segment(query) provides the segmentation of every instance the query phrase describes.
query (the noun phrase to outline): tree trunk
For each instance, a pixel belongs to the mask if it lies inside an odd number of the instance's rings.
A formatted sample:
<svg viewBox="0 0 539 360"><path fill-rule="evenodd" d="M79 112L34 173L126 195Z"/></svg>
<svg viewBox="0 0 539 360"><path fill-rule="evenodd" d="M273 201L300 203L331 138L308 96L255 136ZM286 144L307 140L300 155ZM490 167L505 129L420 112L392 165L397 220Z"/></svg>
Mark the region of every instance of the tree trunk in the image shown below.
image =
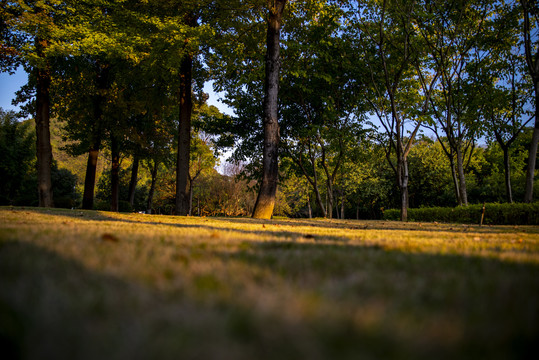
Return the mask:
<svg viewBox="0 0 539 360"><path fill-rule="evenodd" d="M51 79L49 65L44 68L36 68L37 83L36 90L36 113L35 117L36 131L37 174L39 207L53 207L53 199L51 175L52 157L52 147L50 141L50 89ZM38 44L38 52L39 54L46 45L45 42L37 40Z"/></svg>
<svg viewBox="0 0 539 360"><path fill-rule="evenodd" d="M134 155L133 163L132 166L131 177L129 187L128 196L128 200L130 204L132 207L134 206L135 194L137 182L139 166L139 157L138 155Z"/></svg>
<svg viewBox="0 0 539 360"><path fill-rule="evenodd" d="M506 199L508 203L513 203L512 193L511 180L510 178L511 176L510 166L509 149L508 147L503 147L504 159L505 180L506 194Z"/></svg>
<svg viewBox="0 0 539 360"><path fill-rule="evenodd" d="M151 184L148 195L147 205L147 209L146 213L151 215L152 211L152 207L153 199L155 188L157 176L158 167L158 163L156 160L153 167L151 171Z"/></svg>
<svg viewBox="0 0 539 360"><path fill-rule="evenodd" d="M279 57L280 51L280 31L282 15L287 0L275 0L273 8L270 8L269 15L267 33L267 48L265 70L264 126L263 162L262 167L262 179L252 218L270 219L272 215L275 203L278 177L278 155L279 135L278 112L278 101L279 79L280 61Z"/></svg>
<svg viewBox="0 0 539 360"><path fill-rule="evenodd" d="M464 206L468 206L467 193L466 187L464 170L463 157L462 152L459 145L456 150L457 152L457 165L459 185L459 192L463 207Z"/></svg>
<svg viewBox="0 0 539 360"><path fill-rule="evenodd" d="M462 201L460 192L458 179L455 168L455 164L453 156L449 156L451 172L454 187L455 193L456 198L458 206L462 206Z"/></svg>
<svg viewBox="0 0 539 360"><path fill-rule="evenodd" d="M101 145L103 113L102 108L102 104L104 100L104 96L99 92L93 96L92 101L93 120L94 122L92 130L90 148L88 154L88 158L86 171L84 188L82 208L90 210L93 209L95 187L98 158ZM107 90L109 78L108 77L109 71L108 66L98 63L95 65L96 77L96 82L98 90Z"/></svg>
<svg viewBox="0 0 539 360"><path fill-rule="evenodd" d="M309 193L307 194L308 198L307 204L308 206L308 211L309 219L312 219L312 213L311 202L310 195Z"/></svg>
<svg viewBox="0 0 539 360"><path fill-rule="evenodd" d="M345 202L344 191L341 191L341 219L345 219Z"/></svg>
<svg viewBox="0 0 539 360"><path fill-rule="evenodd" d="M182 61L180 69L180 112L178 134L178 151L177 156L176 181L175 214L184 216L188 214L189 210L189 183L188 179L189 173L190 149L191 131L192 97L192 75L193 59L191 55L186 55Z"/></svg>
<svg viewBox="0 0 539 360"><path fill-rule="evenodd" d="M82 205L82 208L89 210L93 209L94 195L96 176L97 166L99 151L99 143L92 146L88 153L88 158L86 170L84 189Z"/></svg>
<svg viewBox="0 0 539 360"><path fill-rule="evenodd" d="M193 180L190 180L189 183L189 193L188 191L189 199L189 208L188 215L191 216L192 216L192 210L193 190Z"/></svg>
<svg viewBox="0 0 539 360"><path fill-rule="evenodd" d="M119 150L119 145L117 139L113 136L111 136L111 156L112 160L111 171L111 189L110 210L114 212L119 212L119 159L120 155Z"/></svg>
<svg viewBox="0 0 539 360"><path fill-rule="evenodd" d="M539 141L539 120L538 116L539 106L539 83L535 82L535 125L533 130L532 141L531 141L528 159L528 163L526 177L525 195L524 202L531 203L533 199L533 191L535 168L537 154Z"/></svg>
<svg viewBox="0 0 539 360"><path fill-rule="evenodd" d="M409 196L408 191L409 173L407 159L400 159L400 165L398 166L400 173L401 178L399 182L401 193L401 222L408 222L408 218Z"/></svg>

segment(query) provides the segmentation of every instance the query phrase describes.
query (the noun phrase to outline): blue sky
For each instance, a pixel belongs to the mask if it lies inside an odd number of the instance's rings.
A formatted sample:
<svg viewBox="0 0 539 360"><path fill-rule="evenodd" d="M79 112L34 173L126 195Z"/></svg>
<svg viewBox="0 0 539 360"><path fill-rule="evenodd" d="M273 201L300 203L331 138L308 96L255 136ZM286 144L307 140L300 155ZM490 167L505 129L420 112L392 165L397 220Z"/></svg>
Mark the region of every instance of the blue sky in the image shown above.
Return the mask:
<svg viewBox="0 0 539 360"><path fill-rule="evenodd" d="M27 81L27 75L22 68L21 68L12 75L5 73L0 73L0 107L6 110L17 110L19 109L11 104L11 103L15 96L15 92L19 90L21 86L25 85ZM232 110L218 100L224 95L213 92L211 83L206 83L204 89L209 95L208 103L217 107L223 112L227 114L233 114Z"/></svg>
<svg viewBox="0 0 539 360"><path fill-rule="evenodd" d="M14 107L11 103L14 97L15 97L14 93L19 90L21 86L25 85L27 81L27 74L20 68L14 75L10 75L7 73L0 73L0 106L5 110L18 110L18 108Z"/></svg>

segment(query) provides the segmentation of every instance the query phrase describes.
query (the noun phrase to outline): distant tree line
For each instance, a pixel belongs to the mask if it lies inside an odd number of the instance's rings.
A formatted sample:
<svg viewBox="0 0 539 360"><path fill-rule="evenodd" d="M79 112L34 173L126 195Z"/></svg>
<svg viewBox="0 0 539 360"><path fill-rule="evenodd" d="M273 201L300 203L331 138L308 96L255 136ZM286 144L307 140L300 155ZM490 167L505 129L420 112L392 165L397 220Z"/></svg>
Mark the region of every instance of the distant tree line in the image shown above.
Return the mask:
<svg viewBox="0 0 539 360"><path fill-rule="evenodd" d="M154 208L154 196L168 186L167 212L184 215L203 212L196 184L218 180L212 150L233 149L232 161L240 165L244 199L224 207L241 206L241 211L222 210L220 214L269 218L274 214L333 217L379 216L383 208L400 207L402 221L407 219L407 208L432 205L466 205L471 202L533 200L539 133L537 106L539 99L539 4L535 1L465 0L377 0L357 1L345 0L151 1L7 1L0 11L0 70L13 71L21 65L29 75L29 83L18 92L18 101L35 121L35 163L19 173L30 174L33 166L39 206L59 205L53 174L57 166L52 156L51 117L61 121L66 152L87 157L80 207L87 209L104 206L118 212L124 201L134 210L142 172L148 179L145 210ZM235 111L230 117L207 105L202 87L208 81L225 94L225 103ZM98 161L105 152L110 161L106 179L98 180ZM27 142L27 131L8 120L1 125ZM18 196L7 187L5 200ZM200 158L201 141L208 154ZM124 159L130 164L127 176Z"/></svg>

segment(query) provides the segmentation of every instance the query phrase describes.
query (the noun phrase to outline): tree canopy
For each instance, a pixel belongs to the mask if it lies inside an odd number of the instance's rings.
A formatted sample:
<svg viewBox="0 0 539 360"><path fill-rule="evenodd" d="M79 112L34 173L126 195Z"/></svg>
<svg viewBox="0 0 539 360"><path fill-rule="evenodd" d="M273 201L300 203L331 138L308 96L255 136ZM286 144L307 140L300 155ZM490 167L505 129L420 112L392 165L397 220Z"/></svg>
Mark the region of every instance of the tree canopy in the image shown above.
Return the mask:
<svg viewBox="0 0 539 360"><path fill-rule="evenodd" d="M87 158L84 179L77 180L82 208L104 207L117 211L125 205L151 211L157 203L180 216L202 211L212 181L235 193L219 176L235 178L244 193L243 210L213 213L241 213L269 219L276 211L295 216L317 215L326 217L379 216L385 207L399 207L404 221L409 206L459 205L490 200L513 202L532 199L539 134L537 115L539 20L536 2L495 0L483 1L320 0L178 1L49 0L45 1L6 1L0 12L0 70L10 73L20 65L29 73L29 82L17 95L35 121L35 163L39 205L54 206L54 153L60 151ZM207 82L224 95L223 102L235 113L230 117L207 105L208 95L202 91ZM231 175L216 175L217 154L229 149L236 171ZM14 114L3 113L5 131L28 143L27 133L13 124ZM21 168L6 183L6 197L13 198L17 190L13 188L30 162L20 154ZM51 117L59 121L63 138L61 149L51 137ZM143 187L144 200L135 201L137 189ZM14 168L13 160L3 160L2 167ZM98 203L94 203L95 187L99 180Z"/></svg>

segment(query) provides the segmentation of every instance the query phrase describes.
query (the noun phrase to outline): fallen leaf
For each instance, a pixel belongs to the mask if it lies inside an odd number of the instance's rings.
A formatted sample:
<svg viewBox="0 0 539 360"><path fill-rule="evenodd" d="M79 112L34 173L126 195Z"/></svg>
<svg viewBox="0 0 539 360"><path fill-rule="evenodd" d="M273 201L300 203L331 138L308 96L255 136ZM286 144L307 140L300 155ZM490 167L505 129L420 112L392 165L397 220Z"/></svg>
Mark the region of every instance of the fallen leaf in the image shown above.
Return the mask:
<svg viewBox="0 0 539 360"><path fill-rule="evenodd" d="M117 237L111 234L107 233L106 233L102 235L101 238L102 241L113 242L117 242L120 240Z"/></svg>

